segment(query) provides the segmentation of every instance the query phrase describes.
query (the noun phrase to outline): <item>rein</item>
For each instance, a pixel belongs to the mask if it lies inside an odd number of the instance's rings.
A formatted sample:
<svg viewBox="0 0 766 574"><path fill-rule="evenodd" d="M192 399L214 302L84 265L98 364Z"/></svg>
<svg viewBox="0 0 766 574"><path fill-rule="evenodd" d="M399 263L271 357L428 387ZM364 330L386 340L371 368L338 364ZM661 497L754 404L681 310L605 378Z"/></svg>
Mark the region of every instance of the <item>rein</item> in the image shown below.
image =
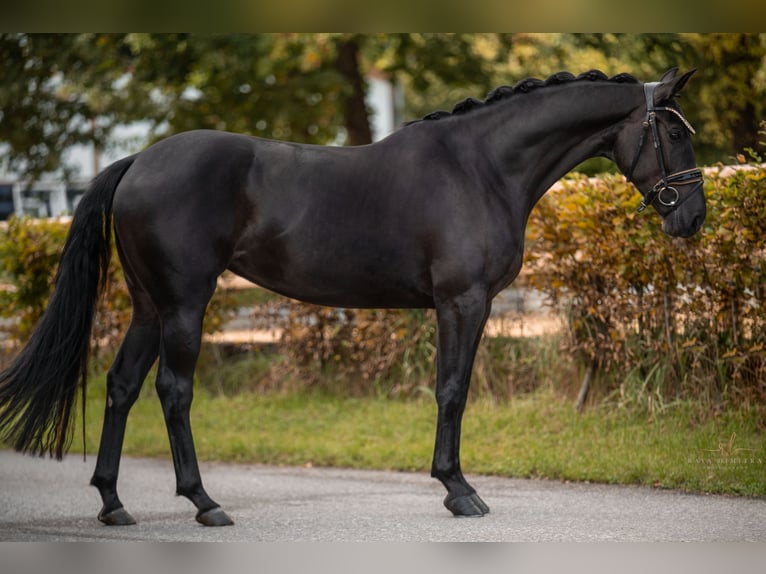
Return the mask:
<svg viewBox="0 0 766 574"><path fill-rule="evenodd" d="M651 128L652 137L658 164L661 172L661 178L643 198L637 210L640 213L657 200L665 207L669 207L671 212L679 208L688 197L702 185L702 172L697 167L668 174L665 164L656 116L656 111L667 111L677 116L692 135L696 133L691 125L678 110L671 107L655 107L654 102L654 91L660 82L644 83L644 92L647 108L647 112L637 149L629 171L628 180L632 179L633 172L638 163L648 129ZM692 191L682 198L676 188L672 184L678 186L696 184Z"/></svg>

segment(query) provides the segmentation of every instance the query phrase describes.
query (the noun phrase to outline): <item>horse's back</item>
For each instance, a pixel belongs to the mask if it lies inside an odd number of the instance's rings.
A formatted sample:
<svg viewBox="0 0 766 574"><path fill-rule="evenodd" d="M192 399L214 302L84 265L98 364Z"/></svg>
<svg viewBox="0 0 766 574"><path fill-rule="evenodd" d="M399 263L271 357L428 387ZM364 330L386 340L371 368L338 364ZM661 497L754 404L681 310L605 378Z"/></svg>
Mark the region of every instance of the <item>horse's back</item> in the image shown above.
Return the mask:
<svg viewBox="0 0 766 574"><path fill-rule="evenodd" d="M179 199L180 195L193 193L201 187L213 191L221 190L235 178L245 176L252 161L252 138L232 133L202 130L181 133L162 140L142 151L124 177L116 191L114 202L117 217L124 210L136 209L146 203L158 204Z"/></svg>

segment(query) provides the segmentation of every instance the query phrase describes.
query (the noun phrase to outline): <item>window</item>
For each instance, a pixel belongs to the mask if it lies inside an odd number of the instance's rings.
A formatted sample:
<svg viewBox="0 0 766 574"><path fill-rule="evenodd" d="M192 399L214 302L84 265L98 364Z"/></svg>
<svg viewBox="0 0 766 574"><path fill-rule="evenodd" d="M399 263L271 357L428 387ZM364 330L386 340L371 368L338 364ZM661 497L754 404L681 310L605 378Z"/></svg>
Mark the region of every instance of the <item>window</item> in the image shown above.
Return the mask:
<svg viewBox="0 0 766 574"><path fill-rule="evenodd" d="M0 220L7 220L9 216L13 214L15 211L13 196L13 185L2 183L0 186Z"/></svg>
<svg viewBox="0 0 766 574"><path fill-rule="evenodd" d="M49 217L51 213L50 198L51 190L37 189L32 190L26 189L21 192L22 198L22 210L25 215L42 218Z"/></svg>
<svg viewBox="0 0 766 574"><path fill-rule="evenodd" d="M68 213L73 214L80 200L85 193L85 189L79 188L67 188L66 192L66 196L67 208Z"/></svg>

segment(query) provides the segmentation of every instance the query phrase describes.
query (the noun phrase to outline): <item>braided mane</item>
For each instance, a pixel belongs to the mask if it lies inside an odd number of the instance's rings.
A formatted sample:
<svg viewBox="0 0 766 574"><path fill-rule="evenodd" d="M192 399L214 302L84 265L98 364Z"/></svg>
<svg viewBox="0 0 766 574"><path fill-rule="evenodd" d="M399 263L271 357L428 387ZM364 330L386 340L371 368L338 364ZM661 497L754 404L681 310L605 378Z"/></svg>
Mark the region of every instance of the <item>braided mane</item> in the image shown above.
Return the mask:
<svg viewBox="0 0 766 574"><path fill-rule="evenodd" d="M556 73L543 80L535 78L527 78L518 82L513 86L503 85L492 90L483 101L470 97L458 102L451 111L439 110L429 113L421 119L408 122L404 125L408 125L424 121L431 121L453 116L462 115L477 109L489 106L518 94L526 94L548 86L580 81L605 81L619 83L639 83L635 77L627 73L621 73L610 78L598 70L592 70L576 76L564 71Z"/></svg>

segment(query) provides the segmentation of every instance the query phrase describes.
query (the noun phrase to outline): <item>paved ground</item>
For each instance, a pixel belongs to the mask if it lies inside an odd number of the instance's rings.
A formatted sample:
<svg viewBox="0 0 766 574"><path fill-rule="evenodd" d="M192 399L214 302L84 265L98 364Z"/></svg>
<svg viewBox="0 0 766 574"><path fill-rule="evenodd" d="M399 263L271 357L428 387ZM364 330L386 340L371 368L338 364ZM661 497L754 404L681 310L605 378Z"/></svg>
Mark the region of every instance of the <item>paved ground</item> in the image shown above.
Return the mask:
<svg viewBox="0 0 766 574"><path fill-rule="evenodd" d="M84 462L73 454L60 463L0 450L0 541L138 540L143 541L599 541L766 541L766 500L692 495L634 487L623 487L481 477L473 477L473 483L493 512L484 518L454 518L442 507L443 487L425 474L309 468L283 468L255 465L204 464L202 471L207 489L237 523L233 528L204 528L193 522L194 509L186 499L174 496L174 474L169 461L123 458L120 488L121 499L139 523L133 527L103 527L95 518L101 504L95 489L87 485L95 463L95 456Z"/></svg>

